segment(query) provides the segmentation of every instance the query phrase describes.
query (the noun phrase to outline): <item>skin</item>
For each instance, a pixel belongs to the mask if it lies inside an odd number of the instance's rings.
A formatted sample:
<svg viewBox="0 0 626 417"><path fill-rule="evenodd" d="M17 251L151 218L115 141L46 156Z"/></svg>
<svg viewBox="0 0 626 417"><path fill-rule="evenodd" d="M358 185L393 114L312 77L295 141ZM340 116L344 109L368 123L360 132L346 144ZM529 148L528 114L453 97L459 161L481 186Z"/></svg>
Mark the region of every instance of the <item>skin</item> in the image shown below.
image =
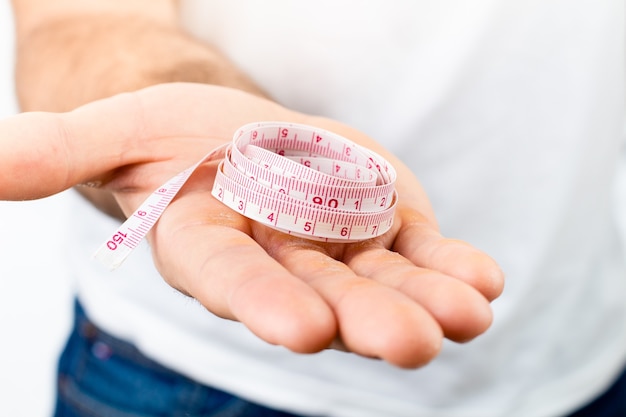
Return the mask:
<svg viewBox="0 0 626 417"><path fill-rule="evenodd" d="M217 163L205 163L191 178L148 236L156 266L169 285L197 300L211 312L226 319L242 321L259 338L304 354L334 347L408 368L423 366L438 354L444 337L462 343L485 332L493 319L489 303L502 292L504 279L501 270L489 256L466 243L441 236L426 195L410 170L371 138L339 122L296 112L276 104L219 53L183 33L176 25L176 3L167 0L77 1L14 0L18 39L17 91L22 109L31 111L0 122L0 147L16 151L0 154L0 198L17 200L43 197L82 183L100 184L100 188L79 187L83 194L106 213L123 217L131 213L161 183L196 162L208 151L230 140L233 132L244 123L265 120L281 120L324 127L376 151L392 162L398 172L398 209L392 230L379 238L352 244L329 244L295 238L257 224L228 209L209 195ZM168 60L156 59L167 52Z"/></svg>

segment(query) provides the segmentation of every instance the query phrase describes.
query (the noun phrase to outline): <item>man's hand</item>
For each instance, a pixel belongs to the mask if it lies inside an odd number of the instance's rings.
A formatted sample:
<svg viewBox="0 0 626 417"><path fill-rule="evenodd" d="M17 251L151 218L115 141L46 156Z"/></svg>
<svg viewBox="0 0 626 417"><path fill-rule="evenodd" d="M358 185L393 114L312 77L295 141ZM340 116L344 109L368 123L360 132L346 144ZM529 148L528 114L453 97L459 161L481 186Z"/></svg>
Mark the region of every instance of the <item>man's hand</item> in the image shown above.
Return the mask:
<svg viewBox="0 0 626 417"><path fill-rule="evenodd" d="M98 101L66 114L35 113L25 114L0 122L0 147L14 151L0 153L0 199L39 198L88 181L112 192L127 216L161 183L199 160L207 151L231 140L234 130L249 122L273 120L310 124L336 132L383 155L398 169L398 210L392 230L378 238L358 243L338 244L321 243L293 237L252 222L229 209L210 195L217 163L207 163L197 170L148 235L157 269L171 286L196 299L217 316L240 321L265 341L284 346L296 352L315 352L334 345L364 356L380 358L401 367L417 367L436 357L444 337L464 342L486 331L492 320L489 302L499 295L503 287L503 274L491 258L466 243L441 237L426 196L409 170L366 135L333 121L290 111L272 102L236 90L197 84L167 84Z"/></svg>

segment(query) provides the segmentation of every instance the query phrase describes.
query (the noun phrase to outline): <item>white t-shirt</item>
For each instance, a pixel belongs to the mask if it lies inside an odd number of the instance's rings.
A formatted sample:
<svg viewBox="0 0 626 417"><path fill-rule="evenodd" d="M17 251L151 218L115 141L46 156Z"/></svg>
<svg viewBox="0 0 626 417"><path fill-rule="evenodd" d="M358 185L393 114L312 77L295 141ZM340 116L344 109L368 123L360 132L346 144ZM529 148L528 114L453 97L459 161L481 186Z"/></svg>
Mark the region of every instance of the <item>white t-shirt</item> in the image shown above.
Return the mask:
<svg viewBox="0 0 626 417"><path fill-rule="evenodd" d="M360 1L322 0L313 2L233 0L227 1L182 1L184 22L191 31L219 46L279 102L299 110L326 115L363 130L401 157L415 172L429 194L444 234L468 241L492 255L508 276L504 293L493 305L495 322L487 333L465 345L446 343L440 356L422 370L400 370L384 363L336 351L301 356L259 340L238 323L220 320L164 284L152 266L146 245L141 247L112 275L88 259L90 254L118 224L77 199L73 234L78 234L71 258L79 285L79 295L90 316L105 329L136 344L146 355L192 378L265 404L303 414L336 416L513 417L557 416L577 408L607 388L626 360L626 267L619 226L625 216L615 197L624 127L623 2L616 0L482 0Z"/></svg>

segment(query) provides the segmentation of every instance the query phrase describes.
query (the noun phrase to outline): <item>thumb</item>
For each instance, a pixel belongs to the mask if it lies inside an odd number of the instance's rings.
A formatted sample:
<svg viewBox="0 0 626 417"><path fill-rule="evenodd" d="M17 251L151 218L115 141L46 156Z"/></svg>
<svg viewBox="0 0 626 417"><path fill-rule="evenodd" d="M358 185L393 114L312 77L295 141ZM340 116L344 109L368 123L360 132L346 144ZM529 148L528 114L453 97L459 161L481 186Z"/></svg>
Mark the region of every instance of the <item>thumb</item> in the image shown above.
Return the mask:
<svg viewBox="0 0 626 417"><path fill-rule="evenodd" d="M0 200L21 200L42 198L59 192L78 184L95 179L113 169L136 161L141 158L139 142L143 140L140 133L142 122L140 105L133 94L123 94L94 102L67 113L29 112L0 120Z"/></svg>

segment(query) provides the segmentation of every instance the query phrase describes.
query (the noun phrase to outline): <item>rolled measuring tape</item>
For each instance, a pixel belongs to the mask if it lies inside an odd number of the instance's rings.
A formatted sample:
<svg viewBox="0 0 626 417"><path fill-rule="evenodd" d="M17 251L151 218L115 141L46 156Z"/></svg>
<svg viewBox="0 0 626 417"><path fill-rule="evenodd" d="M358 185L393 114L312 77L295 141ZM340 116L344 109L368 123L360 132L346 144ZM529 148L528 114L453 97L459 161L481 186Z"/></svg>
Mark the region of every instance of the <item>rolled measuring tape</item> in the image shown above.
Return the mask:
<svg viewBox="0 0 626 417"><path fill-rule="evenodd" d="M151 194L131 216L96 251L93 257L111 269L117 268L143 239L194 171L202 164L223 155L213 186L212 195L231 209L250 219L283 232L304 238L332 242L352 242L376 237L388 231L392 225L397 198L395 188L396 172L389 162L376 153L332 132L307 125L279 122L259 122L245 125L236 131L231 143L211 151L191 167L173 177Z"/></svg>

